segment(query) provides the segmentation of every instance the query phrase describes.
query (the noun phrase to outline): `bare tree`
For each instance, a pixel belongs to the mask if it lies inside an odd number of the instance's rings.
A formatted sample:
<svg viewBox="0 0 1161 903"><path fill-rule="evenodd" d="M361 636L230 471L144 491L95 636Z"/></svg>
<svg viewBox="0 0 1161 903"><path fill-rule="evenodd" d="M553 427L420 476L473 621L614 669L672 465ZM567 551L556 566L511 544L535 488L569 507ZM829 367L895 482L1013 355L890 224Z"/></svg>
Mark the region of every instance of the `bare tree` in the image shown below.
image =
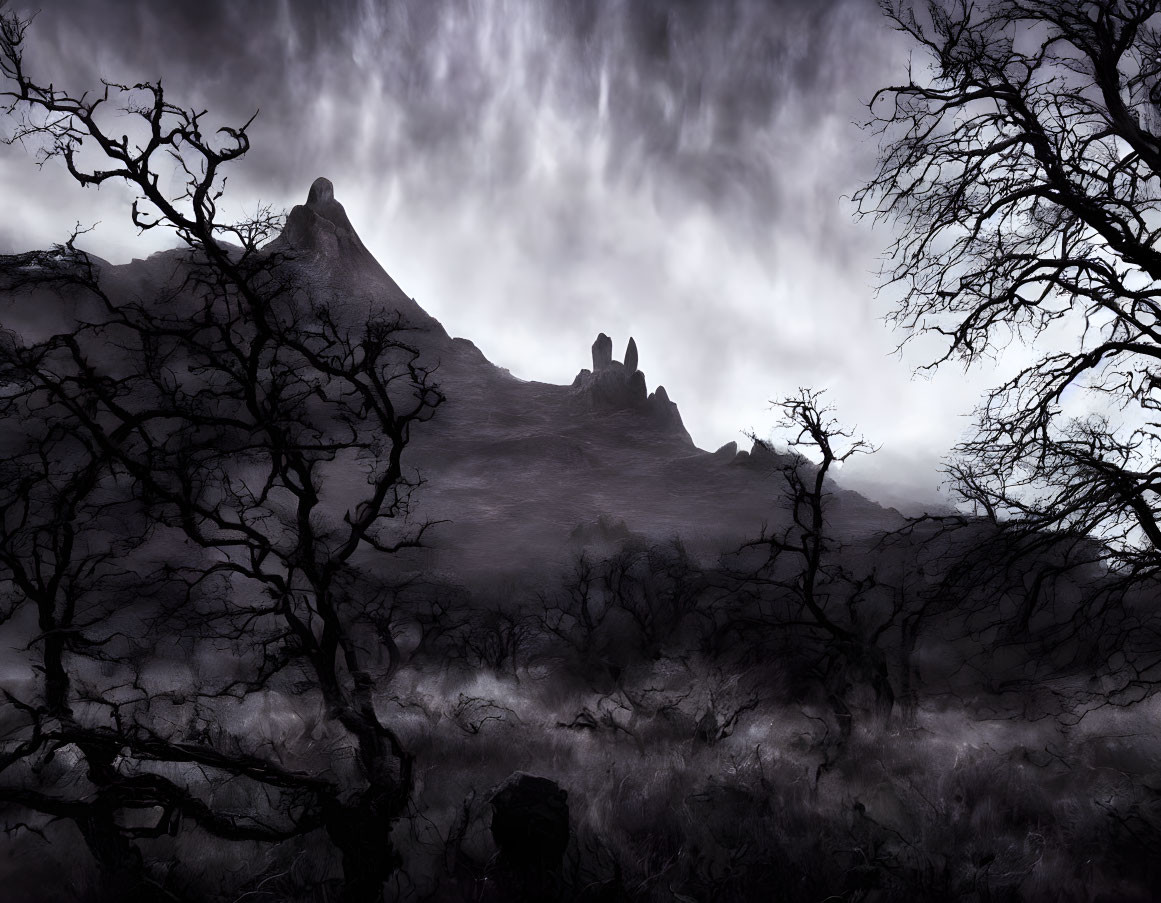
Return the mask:
<svg viewBox="0 0 1161 903"><path fill-rule="evenodd" d="M878 172L855 196L861 214L893 221L899 229L882 281L902 291L889 319L909 335L938 335L945 347L931 368L953 360L978 366L1011 345L1036 359L991 392L979 409L977 435L961 446L949 476L979 513L1022 522L1032 529L1057 529L1101 536L1116 564L1154 569L1161 553L1161 475L1156 418L1161 384L1161 256L1157 249L1161 195L1161 133L1157 111L1161 93L1161 38L1156 0L982 0L887 0L881 4L892 22L922 53L902 82L874 93L868 128L882 140ZM1048 350L1030 351L1036 339Z"/></svg>
<svg viewBox="0 0 1161 903"><path fill-rule="evenodd" d="M832 408L821 404L818 392L804 389L777 404L784 414L779 426L788 432L790 454L782 459L781 471L787 485L783 503L789 514L789 524L779 529L764 529L760 537L746 544L743 553L759 553L759 559L738 572L741 586L755 590L758 612L739 621L774 637L784 655L794 656L815 685L822 688L845 739L852 725L851 690L870 686L881 714L888 716L894 704L894 692L880 640L894 624L898 612L873 569L857 566L858 555L841 544L829 515L833 496L832 469L856 455L874 452L874 446L837 423Z"/></svg>
<svg viewBox="0 0 1161 903"><path fill-rule="evenodd" d="M225 167L249 150L248 123L206 134L205 113L174 106L158 83L106 84L98 95L72 96L29 76L22 54L27 21L3 12L0 16L0 68L14 140L34 145L43 160L61 160L81 186L121 180L140 193L131 214L139 229L171 228L189 249L150 297L127 297L73 241L46 254L17 255L0 260L4 291L68 291L84 299L85 312L43 340L8 332L0 343L7 479L0 560L6 626L20 637L33 610L40 629L27 638L42 664L38 687L4 691L23 719L0 748L0 801L76 822L113 890L148 879L136 841L181 830L183 820L224 839L280 839L322 827L343 858L345 901L377 901L396 861L389 834L412 792L412 757L376 709L376 631L390 587L362 558L383 557L420 542L426 525L409 523L412 478L402 460L412 427L428 419L442 400L397 314L376 312L354 324L297 280L291 253L262 248L281 221L267 209L239 224L219 220ZM255 695L319 703L325 715L329 760L300 759L231 722L231 704ZM157 673L158 648L181 637L192 653L230 664L174 691ZM68 783L38 784L46 763L66 747L80 756L96 796L70 797ZM217 809L207 788L227 779L248 783L250 804L240 812ZM161 813L149 827L125 827L130 810ZM160 187L167 164L185 184L176 196ZM220 726L218 735L186 730L200 719Z"/></svg>
<svg viewBox="0 0 1161 903"><path fill-rule="evenodd" d="M605 583L601 563L592 559L587 552L583 551L575 556L571 570L564 575L558 590L538 593L537 626L543 637L555 643L575 657L586 673L603 678L618 669L609 662L607 624L613 610ZM555 654L556 649L549 649L549 654Z"/></svg>
<svg viewBox="0 0 1161 903"><path fill-rule="evenodd" d="M610 595L611 604L629 617L641 653L648 659L660 658L666 645L678 632L686 620L694 616L705 616L707 580L679 537L675 537L668 542L643 548L627 545L602 563L603 581Z"/></svg>

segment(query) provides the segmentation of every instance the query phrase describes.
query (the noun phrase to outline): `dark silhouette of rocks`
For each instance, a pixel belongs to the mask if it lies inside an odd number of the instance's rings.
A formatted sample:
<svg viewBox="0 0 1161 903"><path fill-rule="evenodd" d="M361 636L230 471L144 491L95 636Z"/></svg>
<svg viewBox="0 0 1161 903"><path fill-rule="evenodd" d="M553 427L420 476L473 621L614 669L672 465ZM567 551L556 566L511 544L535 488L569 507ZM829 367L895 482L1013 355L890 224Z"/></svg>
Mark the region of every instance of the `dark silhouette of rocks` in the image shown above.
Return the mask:
<svg viewBox="0 0 1161 903"><path fill-rule="evenodd" d="M657 426L667 432L685 431L677 405L670 400L663 386L659 386L647 399L646 408L650 420Z"/></svg>
<svg viewBox="0 0 1161 903"><path fill-rule="evenodd" d="M611 366L613 362L612 357L612 341L610 337L604 333L600 333L594 342L592 348L593 369L595 373Z"/></svg>
<svg viewBox="0 0 1161 903"><path fill-rule="evenodd" d="M626 361L622 363L611 359L612 339L602 332L592 345L593 371L581 370L572 383L575 397L584 409L601 412L634 411L642 415L641 424L681 437L689 445L693 444L684 426L678 409L661 386L652 394L648 393L645 375L638 367L638 350L634 339L630 338L626 350Z"/></svg>
<svg viewBox="0 0 1161 903"><path fill-rule="evenodd" d="M770 444L759 439L755 439L751 448L749 458L752 464L759 466L774 467L778 466L781 462L781 460Z"/></svg>
<svg viewBox="0 0 1161 903"><path fill-rule="evenodd" d="M614 338L603 334L593 345L593 370L582 369L570 386L527 381L494 365L467 339L452 339L442 325L397 285L361 244L340 202L343 187L320 178L289 216L284 234L266 247L288 255L290 268L347 328L358 331L369 317L399 315L408 328L407 339L420 353L419 364L433 368L448 400L433 420L415 431L409 464L425 482L415 499L414 517L440 522L423 549L405 551L399 558L409 567L459 580L473 574L522 580L529 559L564 568L579 545L601 540L584 534L568 542L573 526L593 523L602 512L631 525L634 533L656 542L680 533L705 554L722 538L759 530L769 515L769 498L783 487L775 466L730 467L693 445L677 407L663 390L650 394L637 340L626 340L624 364L612 359ZM139 292L142 278L164 285L178 258L169 255L123 267L109 267L130 291ZM845 497L832 516L854 526L891 519L875 506ZM52 307L47 303L34 309L61 312L59 298ZM46 322L42 330L50 335L63 328Z"/></svg>
<svg viewBox="0 0 1161 903"><path fill-rule="evenodd" d="M626 349L624 357L624 368L631 374L636 372L638 368L638 350L634 338L630 336Z"/></svg>
<svg viewBox="0 0 1161 903"><path fill-rule="evenodd" d="M634 402L629 385L622 368L618 365L614 368L611 364L609 367L594 372L584 386L585 394L594 409L601 410L618 410L632 407Z"/></svg>
<svg viewBox="0 0 1161 903"><path fill-rule="evenodd" d="M498 852L489 868L486 899L512 901L550 901L558 899L561 888L560 869L570 837L567 792L550 779L516 772L494 790L490 800L493 810L491 830Z"/></svg>
<svg viewBox="0 0 1161 903"><path fill-rule="evenodd" d="M516 771L494 790L490 800L493 810L491 832L501 858L511 864L523 867L559 868L570 837L567 792L552 780Z"/></svg>
<svg viewBox="0 0 1161 903"><path fill-rule="evenodd" d="M737 452L733 460L733 464L744 465L760 470L773 471L781 467L785 462L785 458L777 453L770 444L762 440L755 438L749 451L743 450Z"/></svg>
<svg viewBox="0 0 1161 903"><path fill-rule="evenodd" d="M368 314L398 314L406 326L429 333L427 345L440 344L450 340L438 322L425 311L395 283L360 239L343 206L336 198L333 184L326 177L318 177L311 186L305 203L292 208L280 235L268 244L264 249L286 256L301 277L321 297L344 298L347 303L332 305L332 312L355 327L364 322Z"/></svg>
<svg viewBox="0 0 1161 903"><path fill-rule="evenodd" d="M727 463L733 462L738 454L738 447L736 441L732 441L723 445L713 453L714 457Z"/></svg>

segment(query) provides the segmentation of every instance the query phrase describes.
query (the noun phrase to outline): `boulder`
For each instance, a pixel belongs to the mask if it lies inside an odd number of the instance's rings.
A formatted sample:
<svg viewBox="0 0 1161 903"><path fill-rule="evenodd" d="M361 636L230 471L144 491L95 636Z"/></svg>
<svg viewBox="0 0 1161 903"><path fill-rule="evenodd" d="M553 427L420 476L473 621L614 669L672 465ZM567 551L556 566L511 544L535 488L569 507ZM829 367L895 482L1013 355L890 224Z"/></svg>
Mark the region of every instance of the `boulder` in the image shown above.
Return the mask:
<svg viewBox="0 0 1161 903"><path fill-rule="evenodd" d="M494 790L490 799L493 810L491 833L499 851L499 856L510 868L552 870L559 868L570 837L567 792L552 780L516 771Z"/></svg>

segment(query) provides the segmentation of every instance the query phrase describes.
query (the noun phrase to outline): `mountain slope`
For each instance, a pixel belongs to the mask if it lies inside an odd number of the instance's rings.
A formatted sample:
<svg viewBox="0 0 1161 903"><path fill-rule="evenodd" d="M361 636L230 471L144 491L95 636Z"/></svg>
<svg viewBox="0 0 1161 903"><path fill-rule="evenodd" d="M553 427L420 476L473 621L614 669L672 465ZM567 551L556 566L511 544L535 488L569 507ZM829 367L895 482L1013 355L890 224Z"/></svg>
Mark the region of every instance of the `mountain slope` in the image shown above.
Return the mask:
<svg viewBox="0 0 1161 903"><path fill-rule="evenodd" d="M596 525L623 522L628 531L656 541L679 535L693 548L709 555L785 518L777 502L784 485L773 456L736 455L729 446L714 454L694 447L663 387L649 395L633 343L624 363L612 360L612 342L602 334L592 348L592 370L582 369L571 387L523 381L488 361L470 341L452 337L398 287L360 242L327 180L318 179L305 204L292 210L283 234L271 247L296 253L317 290L332 298L346 298L356 318L371 310L396 310L416 329L410 338L423 352L423 362L433 367L448 399L431 422L416 430L406 457L426 481L418 497L417 516L445 521L432 534L428 564L440 570L516 574L533 562L563 562L585 541L599 541L604 530ZM900 517L852 492L837 491L830 513L835 532L851 536L898 526ZM584 349L576 349L578 368L583 362Z"/></svg>
<svg viewBox="0 0 1161 903"><path fill-rule="evenodd" d="M566 565L584 546L634 535L651 542L680 536L690 550L707 559L787 520L778 457L756 446L754 455L728 446L714 453L696 449L663 387L649 393L635 343L630 339L623 361L613 360L612 340L602 334L590 349L560 350L576 356L579 374L570 386L524 381L490 362L470 340L454 338L396 284L361 241L327 179L317 179L305 203L292 209L281 235L266 247L284 256L310 304L323 303L345 325L355 331L371 316L398 315L407 327L405 339L421 351L420 364L432 369L447 399L431 421L415 427L403 460L424 482L415 497L414 518L441 522L425 536L427 550L407 553L400 561L452 579L509 579ZM83 291L59 286L3 295L0 322L31 343L82 321L101 319L94 299ZM177 249L119 266L91 258L110 294L125 298L165 297L177 305L189 250ZM836 489L828 513L834 534L850 539L901 525L901 516L854 493Z"/></svg>

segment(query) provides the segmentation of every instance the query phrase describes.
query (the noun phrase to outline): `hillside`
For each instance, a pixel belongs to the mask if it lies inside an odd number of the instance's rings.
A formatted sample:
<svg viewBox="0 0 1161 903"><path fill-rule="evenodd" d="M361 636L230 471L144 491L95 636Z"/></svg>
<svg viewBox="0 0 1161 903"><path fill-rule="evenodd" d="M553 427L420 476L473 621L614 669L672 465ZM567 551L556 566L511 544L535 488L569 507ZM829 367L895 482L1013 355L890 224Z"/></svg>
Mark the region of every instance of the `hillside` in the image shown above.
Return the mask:
<svg viewBox="0 0 1161 903"><path fill-rule="evenodd" d="M695 448L663 386L648 392L643 369L613 359L611 340L602 335L591 350L563 348L558 353L576 358L578 375L571 386L526 381L488 361L469 339L451 338L441 324L410 299L363 246L326 178L315 181L306 203L292 209L283 234L270 248L290 253L323 297L341 298L356 314L369 309L395 310L415 329L408 339L423 351L422 362L436 368L436 378L448 399L432 421L416 430L406 459L424 477L416 517L445 521L431 536L439 569L502 573L521 570L530 560L563 562L582 542L601 538L600 520L654 541L679 536L707 556L760 532L763 523L779 522L778 498L785 487L774 457L738 452L732 443L714 453ZM853 492L837 492L831 513L834 530L850 537L899 526L902 518ZM640 362L648 368L648 349L641 350Z"/></svg>

